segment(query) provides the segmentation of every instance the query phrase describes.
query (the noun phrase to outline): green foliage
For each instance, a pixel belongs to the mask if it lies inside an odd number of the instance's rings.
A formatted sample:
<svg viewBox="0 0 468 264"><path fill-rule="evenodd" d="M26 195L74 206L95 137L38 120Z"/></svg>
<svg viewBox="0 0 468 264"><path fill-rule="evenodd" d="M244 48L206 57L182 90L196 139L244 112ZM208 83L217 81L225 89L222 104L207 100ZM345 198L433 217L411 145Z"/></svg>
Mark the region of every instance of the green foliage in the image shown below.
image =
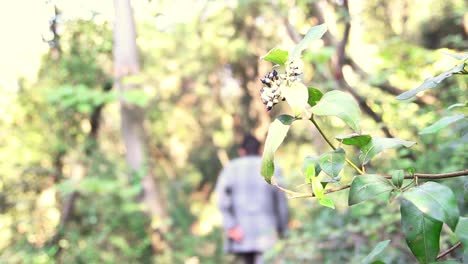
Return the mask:
<svg viewBox="0 0 468 264"><path fill-rule="evenodd" d="M435 133L444 128L456 122L465 118L465 114L456 114L456 115L444 117L433 124L423 129L419 132L420 135L427 134L431 134Z"/></svg>
<svg viewBox="0 0 468 264"><path fill-rule="evenodd" d="M325 24L320 24L322 25L315 26L310 28L304 37L292 50L288 59L288 62L291 62L299 58L301 54L305 49L309 48L310 44L315 40L319 39L324 35L327 30L327 28Z"/></svg>
<svg viewBox="0 0 468 264"><path fill-rule="evenodd" d="M351 206L370 199L374 198L379 195L388 194L393 190L393 187L389 181L383 177L379 175L361 175L354 178L352 182L349 194L348 203Z"/></svg>
<svg viewBox="0 0 468 264"><path fill-rule="evenodd" d="M275 48L271 50L264 56L260 58L262 59L279 65L284 65L288 59L288 51L276 48Z"/></svg>
<svg viewBox="0 0 468 264"><path fill-rule="evenodd" d="M466 70L464 69L466 65L465 61L453 68L434 77L429 78L424 81L421 85L416 88L413 89L405 92L401 94L396 97L398 100L405 100L409 99L417 94L422 91L435 88L437 85L454 74L467 74ZM466 60L466 58L463 59Z"/></svg>
<svg viewBox="0 0 468 264"><path fill-rule="evenodd" d="M458 238L462 243L464 250L464 254L467 255L468 251L468 217L460 217L456 228L455 233Z"/></svg>
<svg viewBox="0 0 468 264"><path fill-rule="evenodd" d="M423 213L437 220L445 223L453 230L455 230L459 216L459 211L456 199L451 189L443 185L433 182L428 182L415 188L413 188L403 194L404 198L412 203Z"/></svg>
<svg viewBox="0 0 468 264"><path fill-rule="evenodd" d="M394 148L401 147L403 146L408 148L417 143L415 142L409 141L401 139L395 138L387 138L373 137L369 143L365 145L361 148L361 153L359 158L363 164L367 163L373 158L384 150Z"/></svg>
<svg viewBox="0 0 468 264"><path fill-rule="evenodd" d="M420 263L429 263L435 261L439 251L439 239L442 227L442 222L434 219L422 212L415 205L405 200L401 204L401 222L406 241L409 247Z"/></svg>
<svg viewBox="0 0 468 264"><path fill-rule="evenodd" d="M275 121L271 124L269 128L269 132L266 140L262 160L262 168L261 172L266 181L269 183L271 182L271 178L274 173L274 154L285 138L290 127L295 118L291 116L287 115L282 115L277 117Z"/></svg>
<svg viewBox="0 0 468 264"><path fill-rule="evenodd" d="M311 87L307 87L308 91L308 104L311 106L315 106L317 103L323 97L323 93L319 90L315 88Z"/></svg>
<svg viewBox="0 0 468 264"><path fill-rule="evenodd" d="M398 188L402 187L402 186L404 179L404 171L402 170L395 170L391 172L392 180L393 185L394 185Z"/></svg>
<svg viewBox="0 0 468 264"><path fill-rule="evenodd" d="M369 143L372 137L369 135L362 135L353 133L353 134L348 135L344 136L337 136L336 139L346 145L352 145L362 148Z"/></svg>
<svg viewBox="0 0 468 264"><path fill-rule="evenodd" d="M377 261L376 259L378 255L380 255L384 249L388 246L391 241L392 240L386 240L378 243L371 252L371 253L364 258L361 263L363 264L376 263Z"/></svg>
<svg viewBox="0 0 468 264"><path fill-rule="evenodd" d="M360 112L359 107L355 100L348 94L340 91L331 91L324 94L323 98L310 110L313 114L321 116L336 116L340 118L356 132L360 131L359 123L360 119Z"/></svg>
<svg viewBox="0 0 468 264"><path fill-rule="evenodd" d="M322 154L319 158L319 163L320 167L322 170L324 172L328 175L333 178L337 178L344 166L346 155L344 149L340 148L330 152L329 152Z"/></svg>

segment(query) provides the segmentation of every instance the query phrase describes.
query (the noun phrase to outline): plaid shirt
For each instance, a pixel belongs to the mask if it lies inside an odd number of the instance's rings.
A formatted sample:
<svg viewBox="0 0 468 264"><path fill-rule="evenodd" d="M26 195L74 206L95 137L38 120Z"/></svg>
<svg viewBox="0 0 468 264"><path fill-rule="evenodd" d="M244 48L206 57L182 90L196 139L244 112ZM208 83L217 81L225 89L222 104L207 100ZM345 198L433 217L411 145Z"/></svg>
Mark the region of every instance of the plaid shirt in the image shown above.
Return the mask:
<svg viewBox="0 0 468 264"><path fill-rule="evenodd" d="M240 226L244 233L244 240L237 242L226 238L224 247L227 252L235 253L256 251L262 252L271 247L276 241L278 234L282 235L286 230L289 216L288 212L287 201L284 193L277 188L266 183L260 174L261 162L261 158L257 156L247 156L235 159L226 166L221 173L218 179L216 190L218 206L223 216L223 228L226 231L236 226ZM275 176L279 181L280 174L279 169L275 172Z"/></svg>

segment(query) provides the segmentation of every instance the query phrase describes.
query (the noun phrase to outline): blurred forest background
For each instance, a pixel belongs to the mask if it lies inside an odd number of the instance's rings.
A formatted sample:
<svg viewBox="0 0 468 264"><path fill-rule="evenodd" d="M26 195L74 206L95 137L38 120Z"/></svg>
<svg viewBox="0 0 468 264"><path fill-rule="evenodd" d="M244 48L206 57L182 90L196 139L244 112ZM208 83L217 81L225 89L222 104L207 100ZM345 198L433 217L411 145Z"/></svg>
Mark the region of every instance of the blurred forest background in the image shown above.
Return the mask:
<svg viewBox="0 0 468 264"><path fill-rule="evenodd" d="M443 82L439 88L423 94L413 101L396 101L395 96L418 85L426 78L453 67L456 62L441 51L461 52L467 49L468 16L466 0L372 0L350 1L348 16L339 0L256 1L236 0L214 1L154 1L132 0L139 62L133 67L119 69L113 53L113 35L115 18L114 1L70 0L40 1L17 0L2 3L0 10L0 147L0 263L227 263L233 259L222 252L221 219L211 196L221 167L237 155L237 147L243 133L249 131L264 141L271 118L290 109L278 107L268 113L259 98L260 79L272 66L258 58L277 45L291 46L312 26L326 22L329 32L304 54L306 83L325 91L340 89L353 93L364 114L363 130L375 135L392 136L417 141L417 147L390 152L371 165L371 171L413 167L420 173L448 172L468 168L468 122L460 122L436 135L418 136L418 131L440 119L452 103L468 101L466 77L456 76ZM384 202L366 203L348 208L345 193L330 194L337 210L321 207L313 200L291 200L290 235L265 255L274 263L357 263L381 240L392 239L383 256L390 263L414 263L400 230L398 207ZM303 182L300 170L303 156L328 151L327 146L312 127L299 124L293 128L277 156L288 186L297 186ZM442 181L452 188L458 197L462 215L467 215L467 178L463 177ZM337 119L323 124L325 130L344 135L347 128ZM345 54L336 54L346 30L351 28ZM440 248L448 248L455 239L446 229ZM353 177L348 167L342 177ZM129 139L128 131L139 132ZM131 129L121 132L121 124Z"/></svg>

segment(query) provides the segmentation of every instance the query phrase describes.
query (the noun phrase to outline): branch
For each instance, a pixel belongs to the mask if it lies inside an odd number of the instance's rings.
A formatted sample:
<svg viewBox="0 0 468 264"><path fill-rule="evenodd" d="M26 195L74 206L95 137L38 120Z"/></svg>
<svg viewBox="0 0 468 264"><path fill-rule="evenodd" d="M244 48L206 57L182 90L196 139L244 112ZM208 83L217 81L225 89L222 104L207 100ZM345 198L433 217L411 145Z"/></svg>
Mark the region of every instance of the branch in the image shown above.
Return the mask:
<svg viewBox="0 0 468 264"><path fill-rule="evenodd" d="M430 174L426 174L416 173L413 175L405 175L404 179L412 179L415 177L417 177L421 179L441 179L457 177L463 176L467 176L468 174L468 168L467 170L457 171L448 173ZM392 178L392 176L387 174L383 174L384 177L390 179Z"/></svg>
<svg viewBox="0 0 468 264"><path fill-rule="evenodd" d="M461 242L459 242L457 243L450 248L441 253L437 256L437 260L438 260L444 257L456 249L461 245Z"/></svg>
<svg viewBox="0 0 468 264"><path fill-rule="evenodd" d="M358 94L355 89L351 87L344 77L343 72L343 67L345 59L345 49L348 42L351 27L349 10L348 1L344 0L343 5L345 10L346 16L345 29L343 35L342 41L338 44L337 49L335 63L335 80L338 86L343 90L347 90L358 102L363 111L371 117L376 123L380 123L384 124L381 116L375 112L373 110L367 103L364 97ZM393 136L385 125L380 128L387 137L392 138Z"/></svg>

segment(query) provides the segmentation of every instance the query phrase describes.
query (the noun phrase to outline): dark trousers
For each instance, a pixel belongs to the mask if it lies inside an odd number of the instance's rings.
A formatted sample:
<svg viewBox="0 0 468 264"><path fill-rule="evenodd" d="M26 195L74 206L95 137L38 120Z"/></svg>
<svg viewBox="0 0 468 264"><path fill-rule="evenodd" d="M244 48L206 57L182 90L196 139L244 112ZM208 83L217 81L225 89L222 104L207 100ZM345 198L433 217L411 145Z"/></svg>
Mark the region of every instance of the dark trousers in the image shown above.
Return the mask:
<svg viewBox="0 0 468 264"><path fill-rule="evenodd" d="M243 253L238 253L236 254L240 260L242 262L245 264L263 264L262 255L262 253L258 252L247 252Z"/></svg>

